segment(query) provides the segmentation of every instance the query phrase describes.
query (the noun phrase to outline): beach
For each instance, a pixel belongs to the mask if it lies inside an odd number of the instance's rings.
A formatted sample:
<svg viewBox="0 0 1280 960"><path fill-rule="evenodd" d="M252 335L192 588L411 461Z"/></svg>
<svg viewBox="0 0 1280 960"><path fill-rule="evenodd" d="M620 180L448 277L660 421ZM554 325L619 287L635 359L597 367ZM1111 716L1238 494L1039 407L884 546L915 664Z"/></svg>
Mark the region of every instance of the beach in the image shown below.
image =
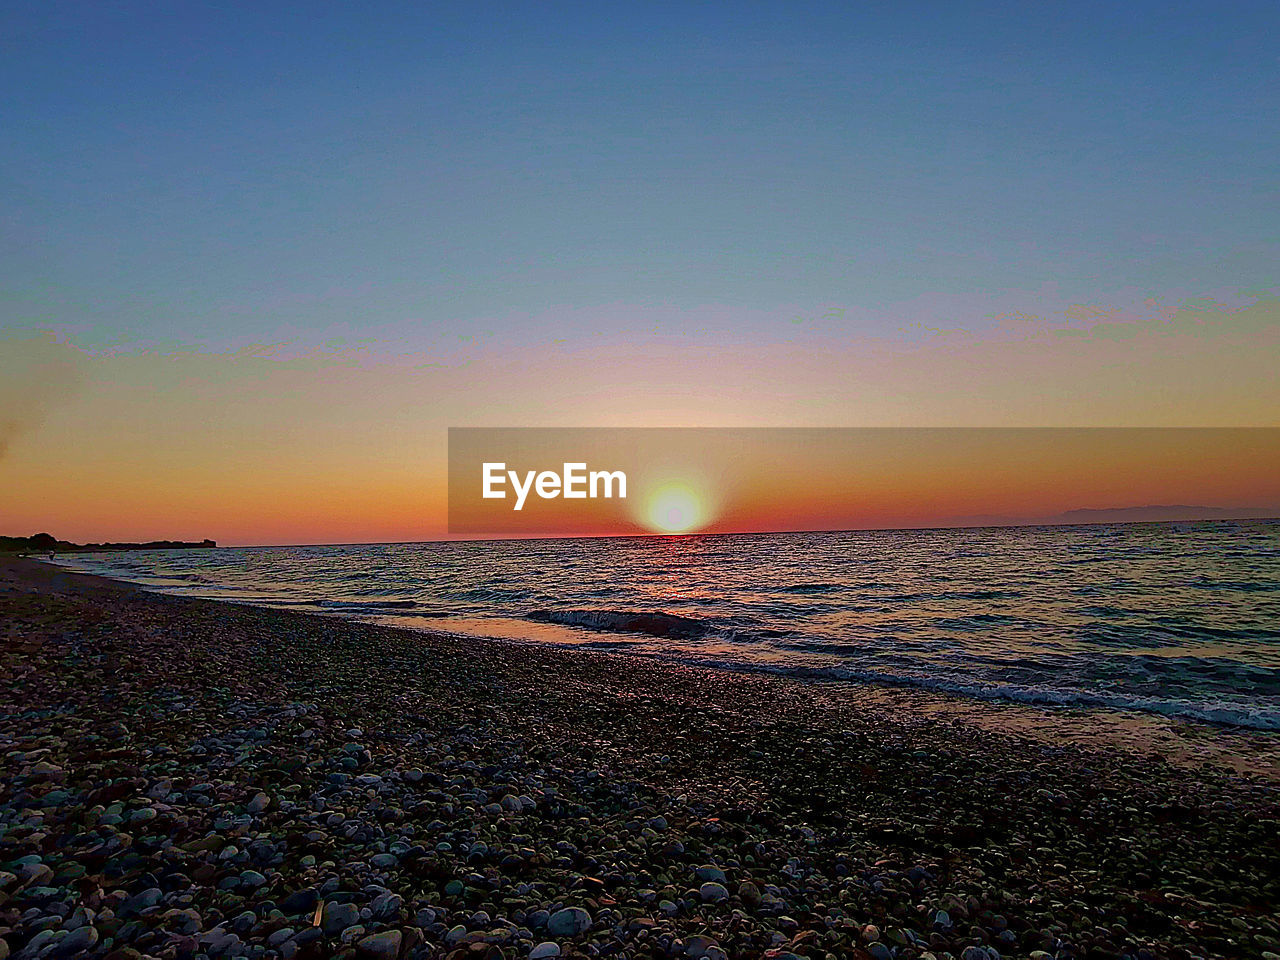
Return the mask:
<svg viewBox="0 0 1280 960"><path fill-rule="evenodd" d="M1010 708L1007 723L991 722L1001 706L959 707L925 691L868 691L591 651L411 631L299 613L163 595L25 560L0 560L0 763L0 957L554 957L960 957L1264 957L1280 955L1280 794L1270 761L1228 765L1152 738L1124 743L1054 736L1056 719Z"/></svg>

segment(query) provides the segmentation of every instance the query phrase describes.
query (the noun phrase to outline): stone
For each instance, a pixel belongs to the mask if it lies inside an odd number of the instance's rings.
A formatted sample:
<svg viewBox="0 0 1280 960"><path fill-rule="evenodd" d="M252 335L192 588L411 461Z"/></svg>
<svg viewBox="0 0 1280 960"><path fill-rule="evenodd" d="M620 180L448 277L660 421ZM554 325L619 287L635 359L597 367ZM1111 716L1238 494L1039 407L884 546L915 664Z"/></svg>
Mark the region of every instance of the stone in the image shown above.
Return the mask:
<svg viewBox="0 0 1280 960"><path fill-rule="evenodd" d="M322 925L325 932L330 935L337 934L349 927L359 922L359 908L354 904L329 901L325 906L322 917Z"/></svg>
<svg viewBox="0 0 1280 960"><path fill-rule="evenodd" d="M551 915L548 921L548 930L553 936L572 937L589 930L593 922L589 913L584 909L577 907L569 907L557 911Z"/></svg>
<svg viewBox="0 0 1280 960"><path fill-rule="evenodd" d="M356 951L360 956L371 958L371 960L396 960L399 954L403 937L400 930L388 930L365 936L356 943Z"/></svg>
<svg viewBox="0 0 1280 960"><path fill-rule="evenodd" d="M700 882L712 882L725 883L727 878L723 870L716 866L710 864L706 864L697 867L694 872L696 880Z"/></svg>
<svg viewBox="0 0 1280 960"><path fill-rule="evenodd" d="M529 954L529 960L545 960L561 956L561 949L557 943L549 941L545 941L538 944L532 948Z"/></svg>
<svg viewBox="0 0 1280 960"><path fill-rule="evenodd" d="M720 882L709 881L702 884L699 890L699 895L704 902L719 902L728 899L729 893L726 887Z"/></svg>
<svg viewBox="0 0 1280 960"><path fill-rule="evenodd" d="M72 957L82 955L92 950L99 943L100 935L95 927L86 925L76 929L61 939L53 949L55 955L61 957Z"/></svg>
<svg viewBox="0 0 1280 960"><path fill-rule="evenodd" d="M295 916L312 913L319 900L318 892L312 888L308 888L288 894L280 904L280 909L287 916Z"/></svg>
<svg viewBox="0 0 1280 960"><path fill-rule="evenodd" d="M374 920L388 921L397 917L403 905L403 898L389 892L378 895L369 906Z"/></svg>
<svg viewBox="0 0 1280 960"><path fill-rule="evenodd" d="M686 957L695 958L704 958L710 949L717 947L716 941L709 937L702 935L696 935L691 937L686 941L685 950Z"/></svg>
<svg viewBox="0 0 1280 960"><path fill-rule="evenodd" d="M127 899L122 905L118 912L121 917L127 917L136 915L159 904L164 896L159 888L152 887L144 890Z"/></svg>

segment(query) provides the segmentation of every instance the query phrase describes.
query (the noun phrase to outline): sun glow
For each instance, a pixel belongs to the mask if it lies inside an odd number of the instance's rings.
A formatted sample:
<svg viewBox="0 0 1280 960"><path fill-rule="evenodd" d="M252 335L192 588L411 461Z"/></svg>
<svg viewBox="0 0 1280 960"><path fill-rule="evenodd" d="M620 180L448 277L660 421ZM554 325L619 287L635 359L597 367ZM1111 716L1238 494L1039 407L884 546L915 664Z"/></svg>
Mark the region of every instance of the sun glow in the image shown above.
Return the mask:
<svg viewBox="0 0 1280 960"><path fill-rule="evenodd" d="M709 519L707 506L699 491L684 481L671 481L663 484L654 489L648 497L644 517L649 526L657 531L674 534L690 532L703 526Z"/></svg>

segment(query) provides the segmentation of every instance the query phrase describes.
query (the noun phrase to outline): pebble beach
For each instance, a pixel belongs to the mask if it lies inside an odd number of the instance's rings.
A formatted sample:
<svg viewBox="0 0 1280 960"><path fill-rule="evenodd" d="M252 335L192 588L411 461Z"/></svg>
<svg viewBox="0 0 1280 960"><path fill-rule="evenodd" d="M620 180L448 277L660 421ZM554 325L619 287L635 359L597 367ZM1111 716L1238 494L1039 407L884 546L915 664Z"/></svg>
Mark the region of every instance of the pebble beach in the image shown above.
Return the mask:
<svg viewBox="0 0 1280 960"><path fill-rule="evenodd" d="M396 629L312 615L155 594L26 560L0 561L0 959L90 958L521 958L578 957L970 959L1280 957L1280 792L1275 778L1211 764L1175 764L1159 754L1023 735L927 707L926 697L834 697L800 680L674 665L626 656Z"/></svg>

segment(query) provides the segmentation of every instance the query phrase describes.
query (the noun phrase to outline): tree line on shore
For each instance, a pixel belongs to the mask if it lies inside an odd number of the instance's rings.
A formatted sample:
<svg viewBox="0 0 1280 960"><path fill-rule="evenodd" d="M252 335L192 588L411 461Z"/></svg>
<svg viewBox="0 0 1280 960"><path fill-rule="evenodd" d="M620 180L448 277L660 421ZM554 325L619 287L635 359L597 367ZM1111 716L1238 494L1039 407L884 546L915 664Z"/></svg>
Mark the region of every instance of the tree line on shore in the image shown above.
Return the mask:
<svg viewBox="0 0 1280 960"><path fill-rule="evenodd" d="M0 536L0 552L21 553L89 552L119 550L143 550L213 548L218 545L215 540L189 541L110 542L80 544L58 539L47 533L38 533L28 537Z"/></svg>

